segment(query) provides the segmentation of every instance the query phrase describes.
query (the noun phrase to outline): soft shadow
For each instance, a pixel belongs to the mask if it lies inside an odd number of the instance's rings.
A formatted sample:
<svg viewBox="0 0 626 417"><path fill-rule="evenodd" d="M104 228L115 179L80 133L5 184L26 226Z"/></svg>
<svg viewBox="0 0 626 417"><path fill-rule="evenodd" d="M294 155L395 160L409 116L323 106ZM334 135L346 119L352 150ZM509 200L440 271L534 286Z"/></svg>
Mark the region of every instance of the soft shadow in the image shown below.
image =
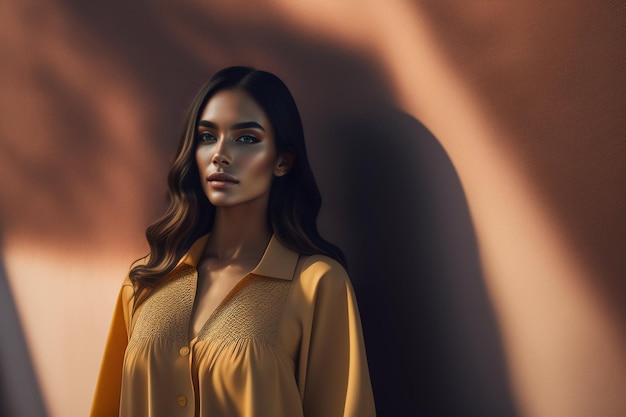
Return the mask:
<svg viewBox="0 0 626 417"><path fill-rule="evenodd" d="M2 335L0 342L0 415L15 417L46 417L47 415L29 354L20 322L7 280L3 262L0 257L0 331Z"/></svg>
<svg viewBox="0 0 626 417"><path fill-rule="evenodd" d="M342 191L333 195L341 201L331 202L340 212L335 228L345 223L346 237L343 244L349 258L351 273L360 307L377 407L380 416L516 416L507 376L500 336L483 280L474 232L463 190L453 166L439 143L423 125L408 115L389 109L351 119L337 120L327 134L334 138L334 160L325 166L335 171L324 175L336 178L334 185Z"/></svg>

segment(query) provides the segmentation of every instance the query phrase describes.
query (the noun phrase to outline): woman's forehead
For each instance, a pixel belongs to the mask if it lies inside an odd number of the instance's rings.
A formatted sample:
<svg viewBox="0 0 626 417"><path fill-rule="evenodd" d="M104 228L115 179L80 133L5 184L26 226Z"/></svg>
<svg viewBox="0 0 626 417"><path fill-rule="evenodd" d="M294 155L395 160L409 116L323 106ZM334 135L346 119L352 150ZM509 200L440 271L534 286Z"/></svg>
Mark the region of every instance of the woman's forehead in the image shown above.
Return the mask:
<svg viewBox="0 0 626 417"><path fill-rule="evenodd" d="M209 121L222 127L226 127L232 124L251 121L255 121L265 127L270 124L264 111L250 95L244 91L240 90L221 90L211 97L202 110L200 114L200 120L204 120Z"/></svg>

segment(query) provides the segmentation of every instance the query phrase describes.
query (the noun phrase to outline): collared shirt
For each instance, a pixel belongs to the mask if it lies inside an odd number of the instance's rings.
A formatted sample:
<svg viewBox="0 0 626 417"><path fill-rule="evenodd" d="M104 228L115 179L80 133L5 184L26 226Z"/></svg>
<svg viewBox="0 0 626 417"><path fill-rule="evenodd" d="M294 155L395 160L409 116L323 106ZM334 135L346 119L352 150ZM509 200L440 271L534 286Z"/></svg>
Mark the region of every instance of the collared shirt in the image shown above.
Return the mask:
<svg viewBox="0 0 626 417"><path fill-rule="evenodd" d="M376 415L357 305L347 273L335 260L322 255L302 256L285 247L273 235L259 264L236 285L207 320L196 337L190 340L188 332L196 291L198 263L208 238L207 234L196 242L171 273L166 283L153 292L133 313L134 291L128 276L124 281L116 306L90 416L155 417L367 417Z"/></svg>

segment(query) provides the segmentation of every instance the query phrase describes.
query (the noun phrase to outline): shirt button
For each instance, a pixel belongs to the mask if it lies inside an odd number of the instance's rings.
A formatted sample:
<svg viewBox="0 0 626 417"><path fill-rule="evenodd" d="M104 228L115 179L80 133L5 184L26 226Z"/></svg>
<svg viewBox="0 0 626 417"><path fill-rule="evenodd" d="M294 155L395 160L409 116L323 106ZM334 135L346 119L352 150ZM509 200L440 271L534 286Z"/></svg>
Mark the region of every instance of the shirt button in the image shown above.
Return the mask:
<svg viewBox="0 0 626 417"><path fill-rule="evenodd" d="M190 353L188 352L190 351L188 347L185 346L185 347L180 348L179 352L181 356L185 356Z"/></svg>
<svg viewBox="0 0 626 417"><path fill-rule="evenodd" d="M177 399L178 405L182 407L185 407L187 403L187 401L186 397L181 395Z"/></svg>

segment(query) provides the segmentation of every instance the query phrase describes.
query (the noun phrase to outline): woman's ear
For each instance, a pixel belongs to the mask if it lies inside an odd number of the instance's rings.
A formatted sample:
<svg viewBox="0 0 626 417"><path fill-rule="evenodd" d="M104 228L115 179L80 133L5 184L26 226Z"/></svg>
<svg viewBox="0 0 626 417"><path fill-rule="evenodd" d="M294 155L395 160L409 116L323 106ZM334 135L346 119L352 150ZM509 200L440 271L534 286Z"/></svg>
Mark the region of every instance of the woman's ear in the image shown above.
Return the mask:
<svg viewBox="0 0 626 417"><path fill-rule="evenodd" d="M280 155L277 160L275 164L274 171L274 176L280 177L284 175L289 172L293 165L295 161L295 154L292 150L287 150Z"/></svg>

